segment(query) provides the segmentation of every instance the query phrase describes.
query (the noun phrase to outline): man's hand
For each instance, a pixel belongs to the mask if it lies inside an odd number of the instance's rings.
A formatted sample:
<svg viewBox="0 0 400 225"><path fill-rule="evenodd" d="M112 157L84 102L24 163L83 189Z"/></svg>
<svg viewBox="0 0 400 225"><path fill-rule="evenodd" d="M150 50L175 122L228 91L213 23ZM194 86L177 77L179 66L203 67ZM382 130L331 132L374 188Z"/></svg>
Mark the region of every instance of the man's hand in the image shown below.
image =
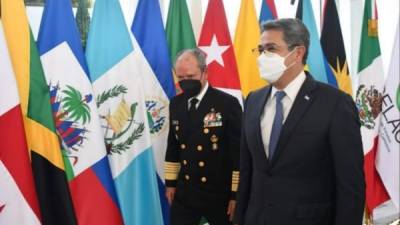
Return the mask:
<svg viewBox="0 0 400 225"><path fill-rule="evenodd" d="M168 201L169 205L171 205L173 200L174 200L175 192L176 192L176 188L172 187L167 187L166 190L166 197Z"/></svg>
<svg viewBox="0 0 400 225"><path fill-rule="evenodd" d="M235 200L230 200L228 206L227 211L227 215L229 215L229 218L231 222L233 219L234 214L235 210L236 202Z"/></svg>

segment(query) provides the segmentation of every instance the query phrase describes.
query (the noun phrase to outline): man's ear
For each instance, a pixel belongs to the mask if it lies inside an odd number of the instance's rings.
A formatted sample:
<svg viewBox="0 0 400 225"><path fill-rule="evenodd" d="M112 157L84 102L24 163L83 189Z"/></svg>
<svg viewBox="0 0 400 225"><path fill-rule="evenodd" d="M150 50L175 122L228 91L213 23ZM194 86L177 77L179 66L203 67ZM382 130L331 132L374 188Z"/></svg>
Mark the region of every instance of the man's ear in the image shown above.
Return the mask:
<svg viewBox="0 0 400 225"><path fill-rule="evenodd" d="M296 58L296 62L302 62L302 61L304 57L306 52L306 48L303 46L297 46L296 49L296 54L295 52Z"/></svg>
<svg viewBox="0 0 400 225"><path fill-rule="evenodd" d="M203 73L204 79L204 80L208 80L208 70L209 69L205 68Z"/></svg>

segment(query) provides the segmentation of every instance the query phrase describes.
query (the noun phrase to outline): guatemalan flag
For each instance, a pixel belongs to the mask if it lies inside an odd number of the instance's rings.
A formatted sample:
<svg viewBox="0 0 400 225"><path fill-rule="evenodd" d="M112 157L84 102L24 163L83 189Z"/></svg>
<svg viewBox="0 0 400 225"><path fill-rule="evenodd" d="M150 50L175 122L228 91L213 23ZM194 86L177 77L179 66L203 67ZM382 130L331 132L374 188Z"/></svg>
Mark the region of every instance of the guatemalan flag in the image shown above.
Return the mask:
<svg viewBox="0 0 400 225"><path fill-rule="evenodd" d="M168 109L169 99L175 95L175 88L172 73L172 69L165 31L164 30L160 7L158 0L139 0L132 25L131 30L134 35L132 38L135 50L135 55L138 66L138 74L140 74L144 83L144 92L152 142L155 155L159 190L164 219L164 223L168 225L168 203L165 198L164 171L164 166L165 155L169 126L168 121L169 113Z"/></svg>
<svg viewBox="0 0 400 225"><path fill-rule="evenodd" d="M162 225L163 221L153 154L148 117L146 109L144 86L146 87L142 76L139 72L143 65L137 61L137 49L133 46L131 35L125 23L120 4L118 0L96 0L86 50L86 55L95 93L95 99L99 112L113 176L125 225L142 225L146 224L157 225Z"/></svg>
<svg viewBox="0 0 400 225"><path fill-rule="evenodd" d="M82 225L100 224L123 224L120 212L111 174L99 118L91 84L78 30L74 18L70 0L47 0L42 18L38 41L38 45L45 75L49 87L53 114L57 131L63 150L69 184L78 223Z"/></svg>

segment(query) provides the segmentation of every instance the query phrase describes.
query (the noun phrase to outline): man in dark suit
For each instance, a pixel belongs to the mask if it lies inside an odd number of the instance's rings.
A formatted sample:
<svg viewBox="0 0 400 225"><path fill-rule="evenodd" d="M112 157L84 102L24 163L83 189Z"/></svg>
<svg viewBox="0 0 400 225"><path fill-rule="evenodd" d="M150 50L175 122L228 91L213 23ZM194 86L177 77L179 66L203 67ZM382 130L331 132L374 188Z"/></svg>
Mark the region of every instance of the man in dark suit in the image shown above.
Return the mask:
<svg viewBox="0 0 400 225"><path fill-rule="evenodd" d="M356 107L351 97L340 90L314 80L311 75L303 71L309 45L309 33L303 23L296 19L281 19L267 22L262 25L261 43L257 51L260 76L272 84L249 94L245 104L242 128L240 174L241 174L234 223L243 225L361 225L362 221L365 197L365 188L363 168L363 154L359 121Z"/></svg>
<svg viewBox="0 0 400 225"><path fill-rule="evenodd" d="M166 195L171 207L170 220L172 225L198 225L201 217L205 217L211 225L230 225L233 216L235 207L235 194L237 190L239 178L239 167L241 120L242 109L236 98L210 86L207 81L207 72L205 56L199 49L189 49L178 54L174 69L183 93L174 97L170 103L170 126L166 156L165 169Z"/></svg>

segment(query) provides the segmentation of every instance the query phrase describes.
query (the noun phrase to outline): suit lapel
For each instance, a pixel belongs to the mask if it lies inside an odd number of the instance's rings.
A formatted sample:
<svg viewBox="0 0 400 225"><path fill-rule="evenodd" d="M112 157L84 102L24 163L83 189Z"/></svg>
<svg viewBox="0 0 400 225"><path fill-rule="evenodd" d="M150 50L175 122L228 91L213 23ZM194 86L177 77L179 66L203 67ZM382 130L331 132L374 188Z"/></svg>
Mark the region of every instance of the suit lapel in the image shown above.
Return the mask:
<svg viewBox="0 0 400 225"><path fill-rule="evenodd" d="M250 133L250 137L254 140L255 149L261 151L261 155L262 155L265 162L267 162L263 165L267 166L268 162L264 147L262 140L261 122L261 116L264 111L265 105L267 101L271 91L271 87L269 86L259 94L261 95L259 96L252 96L260 99L254 101L258 103L254 106L254 112L253 110L249 112L253 114L254 115L247 117L250 118L254 118L248 123L251 124L255 124L249 127L253 127L253 131Z"/></svg>
<svg viewBox="0 0 400 225"><path fill-rule="evenodd" d="M281 132L276 151L269 166L272 166L277 160L282 153L282 152L289 140L297 124L304 115L308 108L316 97L312 95L312 91L316 88L316 83L308 73L305 81L299 91L294 102L286 120L282 128Z"/></svg>
<svg viewBox="0 0 400 225"><path fill-rule="evenodd" d="M180 121L179 124L181 131L180 130L181 135L183 138L183 140L187 140L188 135L189 131L189 127L188 127L190 122L189 117L188 106L188 102L186 97L182 97L182 102L177 106L177 110L178 117Z"/></svg>

